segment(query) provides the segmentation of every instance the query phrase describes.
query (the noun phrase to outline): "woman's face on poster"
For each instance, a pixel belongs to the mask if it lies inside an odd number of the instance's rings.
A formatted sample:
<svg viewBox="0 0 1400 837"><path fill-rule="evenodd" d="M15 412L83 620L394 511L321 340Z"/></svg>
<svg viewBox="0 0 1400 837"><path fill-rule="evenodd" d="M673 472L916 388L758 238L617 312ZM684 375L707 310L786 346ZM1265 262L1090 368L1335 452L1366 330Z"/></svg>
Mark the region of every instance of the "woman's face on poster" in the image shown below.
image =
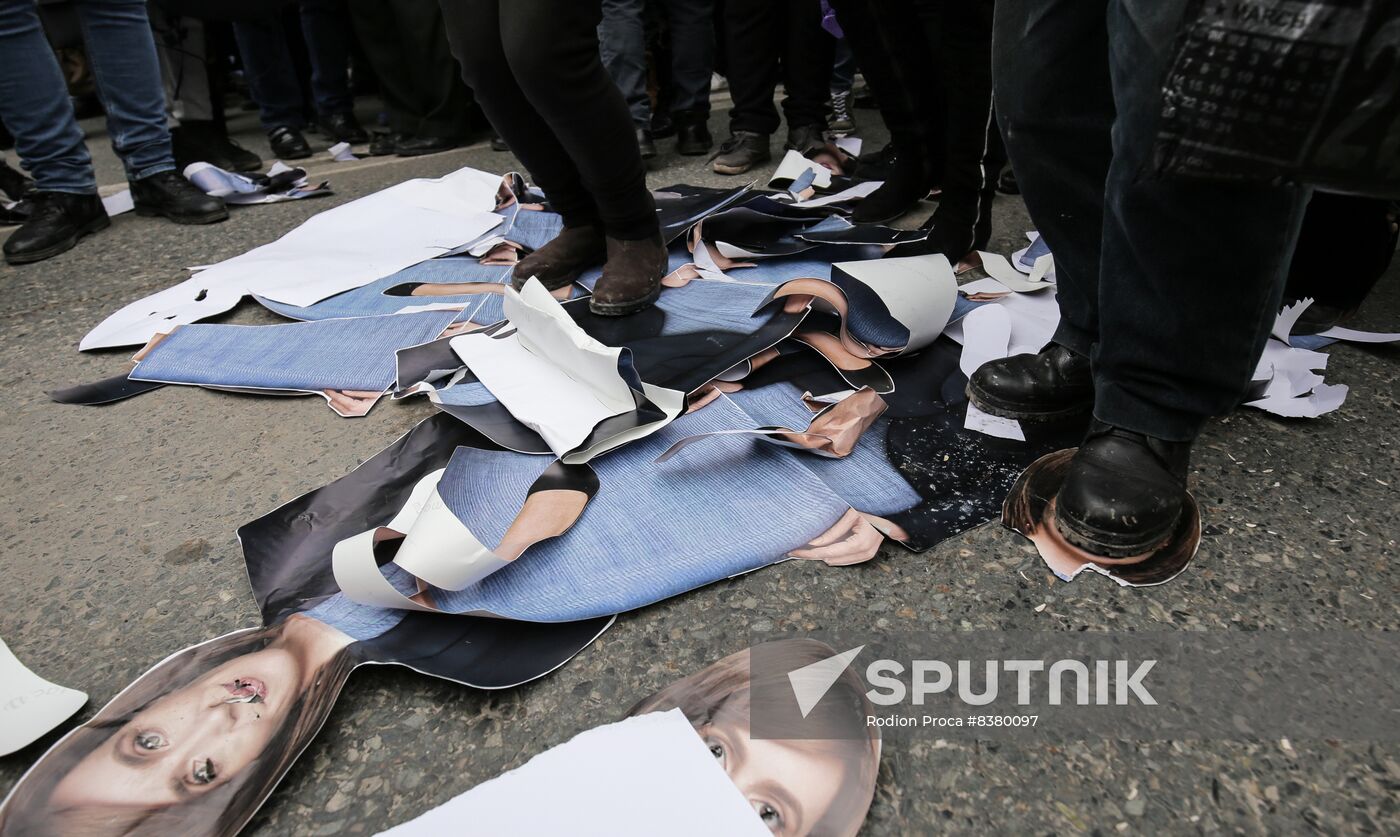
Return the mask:
<svg viewBox="0 0 1400 837"><path fill-rule="evenodd" d="M210 791L229 781L261 754L300 695L299 667L293 655L282 648L268 648L228 661L182 689L167 694L138 711L107 740L81 760L56 786L50 803L57 809L98 805L118 807L161 807L180 803Z"/></svg>
<svg viewBox="0 0 1400 837"><path fill-rule="evenodd" d="M712 722L697 729L714 756L769 829L775 834L790 837L807 834L822 818L839 793L846 774L845 766L837 756L824 754L805 747L811 742L791 742L750 738L747 714L721 708Z"/></svg>

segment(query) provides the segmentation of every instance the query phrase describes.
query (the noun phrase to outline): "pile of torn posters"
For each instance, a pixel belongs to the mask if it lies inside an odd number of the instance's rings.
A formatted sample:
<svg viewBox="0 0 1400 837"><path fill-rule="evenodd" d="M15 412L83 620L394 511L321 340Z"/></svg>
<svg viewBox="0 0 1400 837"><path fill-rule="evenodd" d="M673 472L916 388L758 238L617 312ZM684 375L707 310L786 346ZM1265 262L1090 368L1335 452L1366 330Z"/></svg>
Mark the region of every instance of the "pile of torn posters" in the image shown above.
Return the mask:
<svg viewBox="0 0 1400 837"><path fill-rule="evenodd" d="M989 278L962 285L942 256L882 259L889 247L924 234L851 223L846 215L863 190L799 159L783 161L773 192L671 186L656 195L671 262L656 306L623 319L594 316L586 299L600 269L553 293L532 280L513 288L513 265L559 232L561 220L521 178L464 169L439 179L410 181L321 213L280 239L218 264L114 313L83 338L80 348L141 347L119 376L53 394L61 402L97 405L179 384L254 393L319 395L341 416L363 415L382 399L427 398L439 411L343 477L242 526L238 533L263 625L184 649L154 668L39 761L0 809L0 834L63 809L119 807L110 795L71 781L106 782L112 745L156 761L174 752L150 721L209 688L222 712L260 712L236 758L196 760L180 799L119 806L131 823L225 834L245 824L323 723L350 671L364 662L393 663L481 689L504 689L547 675L588 645L620 614L791 558L842 566L871 560L887 539L917 551L999 516L1031 537L1055 469L1043 467L1014 510L1002 502L1027 466L1079 441L1080 423L1023 426L969 409L966 376L987 359L1040 349L1058 324L1051 256L1036 252L1023 273L998 255L981 254ZM1187 531L1175 551L1125 568L1091 566L1123 584L1161 584L1184 569L1196 545ZM259 326L198 323L238 305L246 296L292 322ZM1290 399L1324 386L1296 370L1321 366L1274 353L1269 381L1285 378ZM1046 556L1053 570L1068 581L1085 566ZM866 792L859 812L830 833L854 833L870 799Z"/></svg>

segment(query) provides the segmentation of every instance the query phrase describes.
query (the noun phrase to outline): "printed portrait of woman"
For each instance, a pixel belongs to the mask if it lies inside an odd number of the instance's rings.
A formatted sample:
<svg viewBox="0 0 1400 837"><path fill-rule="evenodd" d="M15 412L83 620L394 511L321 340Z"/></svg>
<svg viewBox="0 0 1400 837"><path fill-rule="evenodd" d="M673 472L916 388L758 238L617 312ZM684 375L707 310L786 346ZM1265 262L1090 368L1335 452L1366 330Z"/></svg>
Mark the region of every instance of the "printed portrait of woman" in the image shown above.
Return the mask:
<svg viewBox="0 0 1400 837"><path fill-rule="evenodd" d="M26 773L0 808L0 834L4 837L82 837L86 835L234 835L244 826L325 722L355 662L351 636L300 613L272 627L234 632L171 655L125 689L91 720L69 733Z"/></svg>
<svg viewBox="0 0 1400 837"><path fill-rule="evenodd" d="M628 716L679 708L772 833L784 837L854 837L864 821L873 797L880 754L879 728L866 726L866 717L872 710L859 677L848 668L807 716L801 718L802 739L761 739L749 735L752 716L797 718L799 714L787 673L830 658L837 652L819 640L799 639L764 644L761 672L751 672L752 650L740 651L670 685L635 705Z"/></svg>

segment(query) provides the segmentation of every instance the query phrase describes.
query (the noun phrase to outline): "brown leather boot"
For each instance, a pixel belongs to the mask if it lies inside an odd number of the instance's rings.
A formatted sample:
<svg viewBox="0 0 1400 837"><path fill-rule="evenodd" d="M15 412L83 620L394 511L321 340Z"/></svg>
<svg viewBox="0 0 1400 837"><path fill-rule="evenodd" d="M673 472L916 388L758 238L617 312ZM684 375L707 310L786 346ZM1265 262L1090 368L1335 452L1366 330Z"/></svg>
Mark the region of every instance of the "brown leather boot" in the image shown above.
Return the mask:
<svg viewBox="0 0 1400 837"><path fill-rule="evenodd" d="M594 226L564 227L555 238L519 261L513 269L513 286L517 291L532 277L536 277L547 290L555 290L574 282L583 270L604 262L610 256L602 230Z"/></svg>
<svg viewBox="0 0 1400 837"><path fill-rule="evenodd" d="M646 309L659 297L662 280L668 264L667 250L658 233L650 238L638 240L619 240L610 237L606 239L607 259L602 276L595 285L590 302L590 311L601 316L622 316Z"/></svg>

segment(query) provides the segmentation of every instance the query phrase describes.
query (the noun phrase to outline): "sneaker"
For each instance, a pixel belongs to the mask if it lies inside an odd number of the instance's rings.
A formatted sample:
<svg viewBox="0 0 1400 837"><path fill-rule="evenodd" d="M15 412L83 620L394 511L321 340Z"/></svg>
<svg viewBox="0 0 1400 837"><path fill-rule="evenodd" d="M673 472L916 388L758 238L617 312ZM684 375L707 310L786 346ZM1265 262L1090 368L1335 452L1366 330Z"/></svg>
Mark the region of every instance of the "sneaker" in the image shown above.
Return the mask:
<svg viewBox="0 0 1400 837"><path fill-rule="evenodd" d="M139 215L164 217L178 224L199 225L218 222L228 219L228 212L222 199L206 194L177 172L167 171L129 182L135 211Z"/></svg>
<svg viewBox="0 0 1400 837"><path fill-rule="evenodd" d="M851 90L833 92L831 100L831 113L828 119L828 130L840 135L845 135L855 131L856 125L851 106Z"/></svg>
<svg viewBox="0 0 1400 837"><path fill-rule="evenodd" d="M756 166L771 161L770 142L769 135L741 130L732 132L729 138L722 143L717 152L712 158L712 168L717 174L735 175L744 173Z"/></svg>
<svg viewBox="0 0 1400 837"><path fill-rule="evenodd" d="M98 194L76 194L42 191L32 191L26 196L31 208L29 219L2 245L5 258L10 265L27 264L47 259L73 248L81 237L108 228L110 221Z"/></svg>
<svg viewBox="0 0 1400 837"><path fill-rule="evenodd" d="M302 133L298 129L283 126L274 129L268 134L273 155L282 160L294 160L312 157L313 151Z"/></svg>

